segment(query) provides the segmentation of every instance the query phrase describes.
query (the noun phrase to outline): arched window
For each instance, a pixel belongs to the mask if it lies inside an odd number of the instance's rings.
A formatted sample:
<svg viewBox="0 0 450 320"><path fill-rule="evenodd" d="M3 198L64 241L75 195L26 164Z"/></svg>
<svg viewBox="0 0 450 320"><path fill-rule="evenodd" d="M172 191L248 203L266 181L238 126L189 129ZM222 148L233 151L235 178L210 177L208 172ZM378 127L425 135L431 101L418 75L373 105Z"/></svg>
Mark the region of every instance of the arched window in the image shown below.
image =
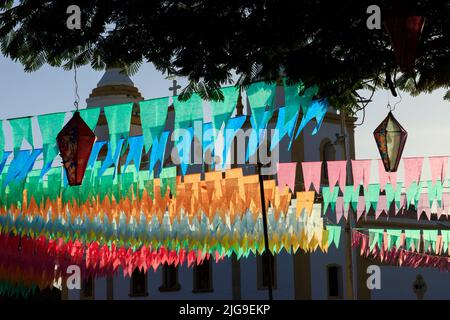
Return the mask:
<svg viewBox="0 0 450 320"><path fill-rule="evenodd" d="M193 282L194 284L193 293L211 292L213 291L212 272L212 261L211 257L210 259L206 259L200 264L193 267L194 277Z"/></svg>
<svg viewBox="0 0 450 320"><path fill-rule="evenodd" d="M276 290L277 284L277 263L276 256L271 253L269 255L265 252L257 255L257 290L264 290L268 289L269 282L270 277L268 265L268 261L270 263L270 267L272 271L272 288Z"/></svg>
<svg viewBox="0 0 450 320"><path fill-rule="evenodd" d="M328 178L327 161L332 161L336 160L336 151L334 146L330 139L325 139L321 142L320 147L320 159L323 163L322 166L321 183L324 184L328 183Z"/></svg>
<svg viewBox="0 0 450 320"><path fill-rule="evenodd" d="M328 295L328 299L342 299L343 297L343 289L342 285L343 281L342 276L342 270L341 266L337 265L328 265L327 268L327 283Z"/></svg>
<svg viewBox="0 0 450 320"><path fill-rule="evenodd" d="M159 290L163 292L166 291L176 291L180 290L180 286L178 280L178 267L174 265L168 265L167 263L163 265L162 272L163 283Z"/></svg>
<svg viewBox="0 0 450 320"><path fill-rule="evenodd" d="M87 278L82 281L82 284L80 294L80 298L83 299L93 299L95 298L94 281L92 276L88 276Z"/></svg>
<svg viewBox="0 0 450 320"><path fill-rule="evenodd" d="M130 281L130 297L141 297L148 296L148 290L147 275L143 270L139 270L137 267L133 272Z"/></svg>

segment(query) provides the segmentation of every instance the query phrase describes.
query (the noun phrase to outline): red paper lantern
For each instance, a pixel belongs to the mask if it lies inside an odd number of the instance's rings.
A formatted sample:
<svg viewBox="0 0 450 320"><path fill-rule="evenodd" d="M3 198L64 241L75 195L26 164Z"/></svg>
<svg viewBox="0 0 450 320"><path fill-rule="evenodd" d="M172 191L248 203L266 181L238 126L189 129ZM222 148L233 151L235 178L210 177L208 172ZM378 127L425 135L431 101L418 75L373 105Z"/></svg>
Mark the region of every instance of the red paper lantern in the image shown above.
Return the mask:
<svg viewBox="0 0 450 320"><path fill-rule="evenodd" d="M403 14L395 14L390 16L385 20L384 25L390 37L392 46L398 63L403 72L409 71L413 69L415 64L417 48L423 28L425 19L424 17L415 15L410 15L402 13Z"/></svg>
<svg viewBox="0 0 450 320"><path fill-rule="evenodd" d="M57 136L57 142L60 153L68 180L69 185L73 186L77 185L81 185L93 145L95 143L96 137L92 130L88 126L81 117L79 112L77 110L73 116Z"/></svg>
<svg viewBox="0 0 450 320"><path fill-rule="evenodd" d="M389 114L373 132L380 154L386 172L396 172L400 161L407 137L407 132L394 117L390 111Z"/></svg>

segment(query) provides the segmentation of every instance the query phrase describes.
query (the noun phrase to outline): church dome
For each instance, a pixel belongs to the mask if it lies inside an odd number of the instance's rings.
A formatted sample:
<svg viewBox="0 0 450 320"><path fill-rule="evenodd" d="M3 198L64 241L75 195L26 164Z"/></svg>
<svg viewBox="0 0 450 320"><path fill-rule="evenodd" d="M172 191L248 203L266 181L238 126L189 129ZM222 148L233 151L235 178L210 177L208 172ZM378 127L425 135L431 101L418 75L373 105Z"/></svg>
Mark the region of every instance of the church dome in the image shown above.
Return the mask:
<svg viewBox="0 0 450 320"><path fill-rule="evenodd" d="M92 91L87 100L86 98L87 107L102 107L106 105L121 104L121 103L136 102L143 100L143 97L132 81L129 76L121 72L121 69L117 68L111 68L107 69L95 88Z"/></svg>

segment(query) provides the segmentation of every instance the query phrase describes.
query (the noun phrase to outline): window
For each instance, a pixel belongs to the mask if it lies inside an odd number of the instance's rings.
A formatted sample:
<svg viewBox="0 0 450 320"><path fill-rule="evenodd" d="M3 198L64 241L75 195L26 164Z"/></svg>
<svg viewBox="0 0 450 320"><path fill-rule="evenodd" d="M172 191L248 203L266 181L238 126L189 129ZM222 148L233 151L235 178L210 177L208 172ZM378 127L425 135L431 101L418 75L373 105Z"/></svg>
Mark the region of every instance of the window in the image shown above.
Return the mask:
<svg viewBox="0 0 450 320"><path fill-rule="evenodd" d="M324 184L328 183L328 174L327 165L326 161L334 161L336 156L336 151L334 146L332 142L328 139L324 139L321 144L320 147L320 158L323 163L322 168L322 172L321 176L322 184Z"/></svg>
<svg viewBox="0 0 450 320"><path fill-rule="evenodd" d="M130 297L139 297L148 296L147 285L147 274L142 270L140 270L137 268L133 271L132 276L130 282Z"/></svg>
<svg viewBox="0 0 450 320"><path fill-rule="evenodd" d="M272 273L272 288L276 288L277 282L277 278L276 257L271 252L268 256L266 252L261 255L257 255L257 290L263 290L268 289L269 282L270 276L269 278L269 274L268 261L271 267Z"/></svg>
<svg viewBox="0 0 450 320"><path fill-rule="evenodd" d="M178 280L178 267L177 267L173 265L164 264L163 266L162 273L162 286L158 289L161 291L176 291L180 290L180 286Z"/></svg>
<svg viewBox="0 0 450 320"><path fill-rule="evenodd" d="M83 280L81 288L80 297L82 299L94 299L94 281L92 276L89 276L89 277Z"/></svg>
<svg viewBox="0 0 450 320"><path fill-rule="evenodd" d="M342 288L342 268L338 265L330 265L328 266L327 267L327 272L328 294L328 298L331 299L342 299L343 295Z"/></svg>
<svg viewBox="0 0 450 320"><path fill-rule="evenodd" d="M193 291L194 293L209 292L213 291L212 276L212 264L211 259L206 259L199 265L194 265L194 286Z"/></svg>

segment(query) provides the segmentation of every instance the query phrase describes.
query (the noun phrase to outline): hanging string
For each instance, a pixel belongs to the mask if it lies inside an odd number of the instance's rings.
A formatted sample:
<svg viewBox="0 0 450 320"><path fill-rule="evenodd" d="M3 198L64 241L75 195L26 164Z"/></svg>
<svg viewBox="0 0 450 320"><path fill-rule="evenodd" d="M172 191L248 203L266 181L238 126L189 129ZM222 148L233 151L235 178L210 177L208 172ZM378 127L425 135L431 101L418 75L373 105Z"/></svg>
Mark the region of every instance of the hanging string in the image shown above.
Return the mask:
<svg viewBox="0 0 450 320"><path fill-rule="evenodd" d="M75 98L74 105L76 109L77 112L78 110L78 106L80 98L78 92L77 72L77 69L75 63L74 65L74 74L75 92Z"/></svg>
<svg viewBox="0 0 450 320"><path fill-rule="evenodd" d="M400 99L395 103L393 108L392 111L394 111L397 105L402 101L402 97L400 91L401 90L398 90L398 94Z"/></svg>

